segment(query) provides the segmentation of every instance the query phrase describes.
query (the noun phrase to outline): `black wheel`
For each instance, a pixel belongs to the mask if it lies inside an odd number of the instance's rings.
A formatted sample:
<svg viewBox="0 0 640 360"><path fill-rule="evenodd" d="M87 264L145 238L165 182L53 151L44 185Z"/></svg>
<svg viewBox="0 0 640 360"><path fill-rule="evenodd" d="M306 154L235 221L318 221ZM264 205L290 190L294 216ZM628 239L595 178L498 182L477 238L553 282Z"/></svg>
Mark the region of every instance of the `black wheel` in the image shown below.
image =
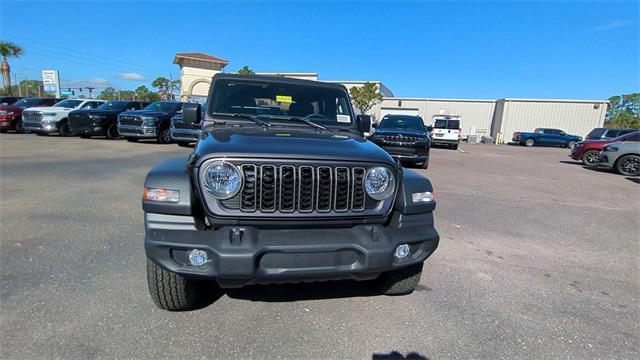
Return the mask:
<svg viewBox="0 0 640 360"><path fill-rule="evenodd" d="M623 175L628 176L636 176L640 175L640 156L636 155L622 155L616 162L615 168L617 172Z"/></svg>
<svg viewBox="0 0 640 360"><path fill-rule="evenodd" d="M67 120L63 120L59 125L58 127L59 131L59 135L62 136L66 137L73 136L73 133L70 128L68 124Z"/></svg>
<svg viewBox="0 0 640 360"><path fill-rule="evenodd" d="M171 135L170 129L167 127L168 128L163 128L159 130L157 137L157 139L158 143L163 144L168 144L173 142Z"/></svg>
<svg viewBox="0 0 640 360"><path fill-rule="evenodd" d="M106 132L106 138L112 140L120 139L121 137L120 135L116 124L111 124L107 127Z"/></svg>
<svg viewBox="0 0 640 360"><path fill-rule="evenodd" d="M139 139L137 138L125 137L125 139L129 142L138 142Z"/></svg>
<svg viewBox="0 0 640 360"><path fill-rule="evenodd" d="M528 147L531 147L535 145L535 140L533 139L527 139L524 144Z"/></svg>
<svg viewBox="0 0 640 360"><path fill-rule="evenodd" d="M5 129L0 129L0 133L5 133L8 131Z"/></svg>
<svg viewBox="0 0 640 360"><path fill-rule="evenodd" d="M24 127L22 119L19 119L16 124L15 130L16 128L16 133L20 133L22 134L27 132L25 128Z"/></svg>
<svg viewBox="0 0 640 360"><path fill-rule="evenodd" d="M183 141L177 141L177 145L181 147L189 147L190 143L191 142Z"/></svg>
<svg viewBox="0 0 640 360"><path fill-rule="evenodd" d="M574 141L570 141L566 144L567 148L572 149L576 146L576 142Z"/></svg>
<svg viewBox="0 0 640 360"><path fill-rule="evenodd" d="M195 303L198 297L198 292L197 283L193 280L187 279L175 273L163 269L152 261L147 258L147 277L149 292L156 306L162 309L172 311L181 311L193 309Z"/></svg>
<svg viewBox="0 0 640 360"><path fill-rule="evenodd" d="M594 166L599 163L599 159L600 155L598 150L589 150L584 153L583 154L581 159L582 163L586 166Z"/></svg>
<svg viewBox="0 0 640 360"><path fill-rule="evenodd" d="M452 144L452 149L455 150L459 149L458 148L458 144L454 144L453 146Z"/></svg>
<svg viewBox="0 0 640 360"><path fill-rule="evenodd" d="M384 295L401 295L408 294L414 291L421 277L423 266L423 262L415 264L396 270L384 273L376 280L378 288Z"/></svg>

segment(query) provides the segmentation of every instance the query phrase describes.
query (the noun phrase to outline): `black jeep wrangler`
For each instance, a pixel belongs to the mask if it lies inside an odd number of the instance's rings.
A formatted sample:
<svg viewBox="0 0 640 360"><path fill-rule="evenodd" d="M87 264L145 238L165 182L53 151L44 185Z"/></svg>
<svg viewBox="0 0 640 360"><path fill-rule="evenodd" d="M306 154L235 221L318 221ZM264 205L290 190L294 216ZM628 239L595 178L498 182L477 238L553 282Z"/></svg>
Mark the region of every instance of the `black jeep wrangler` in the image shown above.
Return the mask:
<svg viewBox="0 0 640 360"><path fill-rule="evenodd" d="M143 202L148 286L155 304L165 310L186 310L192 308L212 279L222 288L240 287L246 284L296 282L339 279L371 280L383 294L406 294L412 292L420 279L423 263L437 248L440 237L434 227L433 213L435 206L430 180L417 173L403 168L386 152L362 136L371 129L369 116L354 116L348 93L343 85L285 78L245 75L217 74L213 79L204 117L198 104L185 104L183 108L184 121L201 124L203 133L189 157L166 160L152 169L145 180Z"/></svg>

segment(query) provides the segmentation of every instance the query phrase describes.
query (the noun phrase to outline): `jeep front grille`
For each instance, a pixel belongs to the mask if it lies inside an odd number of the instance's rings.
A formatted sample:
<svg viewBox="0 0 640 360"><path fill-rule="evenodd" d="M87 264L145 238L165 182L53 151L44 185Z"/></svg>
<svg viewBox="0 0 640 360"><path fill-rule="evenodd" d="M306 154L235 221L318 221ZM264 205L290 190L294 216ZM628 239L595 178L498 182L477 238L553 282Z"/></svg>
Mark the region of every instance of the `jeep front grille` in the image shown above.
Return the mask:
<svg viewBox="0 0 640 360"><path fill-rule="evenodd" d="M242 189L235 197L221 202L225 208L237 209L244 213L271 213L275 212L284 213L302 213L355 212L361 212L365 210L366 202L363 184L366 171L364 167L292 165L252 164L238 164L244 178L244 184Z"/></svg>

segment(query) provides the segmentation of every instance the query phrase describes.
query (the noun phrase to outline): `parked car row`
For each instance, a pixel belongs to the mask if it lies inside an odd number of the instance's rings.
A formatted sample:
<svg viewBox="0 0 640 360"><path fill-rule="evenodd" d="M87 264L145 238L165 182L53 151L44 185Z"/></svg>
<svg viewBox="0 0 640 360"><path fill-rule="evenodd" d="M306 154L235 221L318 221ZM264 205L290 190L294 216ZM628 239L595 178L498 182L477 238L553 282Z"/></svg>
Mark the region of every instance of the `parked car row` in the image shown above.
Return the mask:
<svg viewBox="0 0 640 360"><path fill-rule="evenodd" d="M618 131L617 133L623 132L624 134L615 138L587 140L578 142L569 155L572 159L580 161L586 166L593 167L602 167L611 169L623 175L630 176L635 176L640 175L640 133L637 129L632 132L622 131Z"/></svg>

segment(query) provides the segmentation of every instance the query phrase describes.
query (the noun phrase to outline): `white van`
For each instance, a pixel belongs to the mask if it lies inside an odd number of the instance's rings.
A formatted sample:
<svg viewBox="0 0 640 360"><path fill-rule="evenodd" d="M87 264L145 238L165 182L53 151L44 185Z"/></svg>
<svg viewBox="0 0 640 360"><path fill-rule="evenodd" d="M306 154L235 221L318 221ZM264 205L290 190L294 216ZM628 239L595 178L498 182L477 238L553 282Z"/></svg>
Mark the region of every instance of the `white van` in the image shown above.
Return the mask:
<svg viewBox="0 0 640 360"><path fill-rule="evenodd" d="M462 130L461 124L462 120L461 116L457 115L433 115L431 126L433 127L432 140L432 144L437 145L446 145L454 149L457 149L460 142Z"/></svg>

